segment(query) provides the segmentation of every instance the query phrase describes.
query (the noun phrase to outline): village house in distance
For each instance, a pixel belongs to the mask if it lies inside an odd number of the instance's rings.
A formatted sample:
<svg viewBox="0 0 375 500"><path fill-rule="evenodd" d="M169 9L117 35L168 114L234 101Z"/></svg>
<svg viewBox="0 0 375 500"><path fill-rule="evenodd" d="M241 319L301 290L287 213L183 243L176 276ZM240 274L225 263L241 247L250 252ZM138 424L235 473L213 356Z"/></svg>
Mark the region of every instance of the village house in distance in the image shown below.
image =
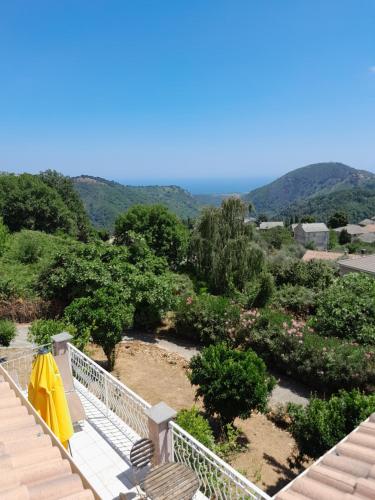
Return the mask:
<svg viewBox="0 0 375 500"><path fill-rule="evenodd" d="M300 223L295 225L294 230L294 237L296 241L297 241L305 247L311 245L318 250L327 250L328 246L329 238L329 230L325 223Z"/></svg>

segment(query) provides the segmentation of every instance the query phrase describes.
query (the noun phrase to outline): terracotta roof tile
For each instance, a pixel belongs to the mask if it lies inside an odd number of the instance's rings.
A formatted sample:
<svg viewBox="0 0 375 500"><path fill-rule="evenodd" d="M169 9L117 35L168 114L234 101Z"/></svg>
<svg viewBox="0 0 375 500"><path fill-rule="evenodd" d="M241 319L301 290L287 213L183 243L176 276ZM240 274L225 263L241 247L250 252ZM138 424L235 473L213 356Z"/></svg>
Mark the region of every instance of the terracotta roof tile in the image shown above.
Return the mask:
<svg viewBox="0 0 375 500"><path fill-rule="evenodd" d="M13 390L8 382L0 374L0 468L1 472L0 491L0 500L52 500L57 499L74 500L91 500L95 498L93 491L84 488L80 475L72 471L72 467L68 459L63 458L64 454L54 442L50 435L46 434L41 423L37 422L38 416L29 413L29 408L22 398Z"/></svg>
<svg viewBox="0 0 375 500"><path fill-rule="evenodd" d="M375 413L356 429L303 473L273 497L277 500L346 500L375 499Z"/></svg>

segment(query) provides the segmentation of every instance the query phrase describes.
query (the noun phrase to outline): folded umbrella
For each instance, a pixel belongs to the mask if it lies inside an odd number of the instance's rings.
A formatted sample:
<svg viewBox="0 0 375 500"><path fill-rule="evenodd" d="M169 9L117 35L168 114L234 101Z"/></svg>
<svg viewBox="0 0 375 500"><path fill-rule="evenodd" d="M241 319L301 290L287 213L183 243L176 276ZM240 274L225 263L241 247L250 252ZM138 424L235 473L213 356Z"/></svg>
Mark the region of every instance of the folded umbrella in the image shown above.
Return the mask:
<svg viewBox="0 0 375 500"><path fill-rule="evenodd" d="M28 389L28 397L29 401L38 412L52 431L66 448L68 447L68 442L74 432L64 389L63 382L56 363L51 353L44 353L38 355L34 361L30 378Z"/></svg>

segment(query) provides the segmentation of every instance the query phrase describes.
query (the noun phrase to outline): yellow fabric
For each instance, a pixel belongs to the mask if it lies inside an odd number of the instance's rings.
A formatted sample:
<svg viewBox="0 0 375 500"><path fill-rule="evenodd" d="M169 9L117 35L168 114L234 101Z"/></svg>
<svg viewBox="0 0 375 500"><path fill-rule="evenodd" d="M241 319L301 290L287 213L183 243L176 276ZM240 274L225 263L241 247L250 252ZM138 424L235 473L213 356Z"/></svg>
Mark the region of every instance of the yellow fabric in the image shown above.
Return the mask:
<svg viewBox="0 0 375 500"><path fill-rule="evenodd" d="M67 449L68 441L74 433L64 389L63 382L56 363L51 353L46 354L39 354L36 358L33 364L28 390L28 398L30 402L38 412L49 427Z"/></svg>

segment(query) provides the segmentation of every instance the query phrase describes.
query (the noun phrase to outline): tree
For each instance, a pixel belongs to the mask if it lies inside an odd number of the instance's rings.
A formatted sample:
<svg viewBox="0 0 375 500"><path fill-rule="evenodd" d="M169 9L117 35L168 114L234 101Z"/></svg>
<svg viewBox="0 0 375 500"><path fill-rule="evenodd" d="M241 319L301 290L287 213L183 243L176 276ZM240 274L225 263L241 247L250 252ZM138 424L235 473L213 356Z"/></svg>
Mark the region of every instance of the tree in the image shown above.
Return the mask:
<svg viewBox="0 0 375 500"><path fill-rule="evenodd" d="M359 273L350 273L339 279L322 293L319 297L316 314L314 321L316 329L323 335L328 336L341 337L358 341L359 343L375 345L375 281L373 277Z"/></svg>
<svg viewBox="0 0 375 500"><path fill-rule="evenodd" d="M339 243L340 245L344 245L351 242L351 237L347 230L346 229L342 229L339 234Z"/></svg>
<svg viewBox="0 0 375 500"><path fill-rule="evenodd" d="M113 369L115 360L115 347L121 341L122 335L125 329L131 326L133 321L134 307L129 301L130 295L124 294L124 290L113 287L107 287L96 290L91 296L75 299L65 310L65 319L76 327L78 331L82 331L89 330L94 342L102 347L107 358L109 371Z"/></svg>
<svg viewBox="0 0 375 500"><path fill-rule="evenodd" d="M39 230L51 233L61 230L71 235L75 236L77 231L72 214L64 203L60 195L52 188L44 183L39 177L28 174L23 174L18 176L12 175L4 175L0 176L0 215L2 215L4 222L11 231L18 231L24 228L26 229Z"/></svg>
<svg viewBox="0 0 375 500"><path fill-rule="evenodd" d="M316 217L315 217L311 215L304 215L306 216L302 216L300 222L303 223L312 223L316 222Z"/></svg>
<svg viewBox="0 0 375 500"><path fill-rule="evenodd" d="M256 220L256 224L259 226L261 222L267 222L268 220L268 216L265 214L259 214Z"/></svg>
<svg viewBox="0 0 375 500"><path fill-rule="evenodd" d="M133 241L134 234L143 236L148 246L154 251L155 255L166 258L172 268L176 268L183 262L186 257L187 244L188 240L188 230L176 215L175 215L162 205L135 205L126 212L118 217L115 223L115 244L131 245Z"/></svg>
<svg viewBox="0 0 375 500"><path fill-rule="evenodd" d="M54 170L47 170L39 174L39 178L48 186L55 190L60 196L71 215L74 220L77 230L78 239L82 241L87 241L92 230L90 222L81 199L75 189L72 180Z"/></svg>
<svg viewBox="0 0 375 500"><path fill-rule="evenodd" d="M340 227L345 226L348 224L348 217L346 213L339 211L337 212L336 212L332 215L331 216L328 221L328 226L333 229L336 228Z"/></svg>
<svg viewBox="0 0 375 500"><path fill-rule="evenodd" d="M233 197L223 201L220 208L211 207L204 209L192 233L189 251L189 262L196 275L207 282L214 293L225 293L234 289L242 290L247 282L262 271L264 263L264 256L260 247L253 242L253 229L251 225L244 222L247 206L239 199Z"/></svg>
<svg viewBox="0 0 375 500"><path fill-rule="evenodd" d="M231 349L224 344L217 344L205 348L202 353L193 357L190 363L190 380L193 385L197 385L196 397L202 397L206 411L211 417L218 415L223 429L228 423L232 424L236 417L244 419L249 417L254 410L265 411L268 398L275 384L274 378L268 375L264 362L252 350L242 351Z"/></svg>

